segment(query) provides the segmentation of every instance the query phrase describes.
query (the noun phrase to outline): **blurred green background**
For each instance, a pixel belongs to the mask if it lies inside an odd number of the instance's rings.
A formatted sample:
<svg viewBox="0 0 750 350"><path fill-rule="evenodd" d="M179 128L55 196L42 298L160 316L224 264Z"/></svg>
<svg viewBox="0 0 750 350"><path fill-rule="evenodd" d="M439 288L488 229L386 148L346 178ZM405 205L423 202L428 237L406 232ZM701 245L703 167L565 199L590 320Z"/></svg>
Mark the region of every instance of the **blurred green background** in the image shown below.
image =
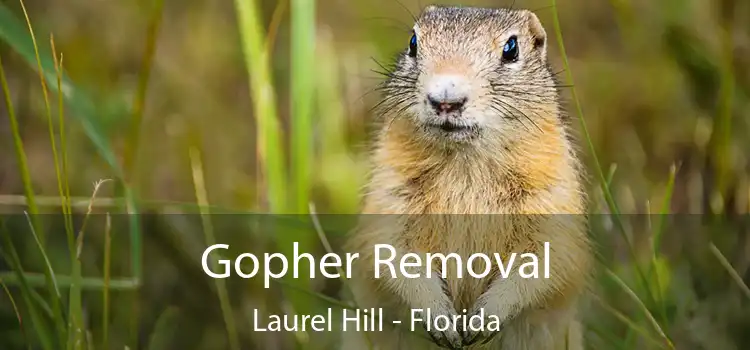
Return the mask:
<svg viewBox="0 0 750 350"><path fill-rule="evenodd" d="M365 179L367 142L375 117L369 112L380 96L372 89L383 79L376 71L408 44L414 14L427 4L424 0L342 1L324 0L238 1L56 1L30 0L23 2L35 33L39 62L19 0L2 0L0 11L0 55L6 83L0 109L0 203L3 212L0 309L0 348L203 349L329 348L337 341L332 334L252 333L247 311L257 307L270 312L338 307L342 286L337 280L290 280L266 290L253 280L210 281L200 270L199 255L211 240L231 243L233 252L289 251L291 241L300 241L307 250L325 252L307 203L314 202L315 213L356 214L360 187ZM562 83L575 85L562 90L588 171L592 213L614 213L623 227L594 226L603 264L585 311L590 349L742 349L750 346L750 237L746 214L750 211L750 103L750 2L737 0L560 0L497 1L462 1L461 5L526 8L537 12L551 38L563 37L570 71L569 77L558 40L550 40L550 59ZM202 212L296 214L264 222L261 216L241 215L222 219L173 214ZM674 221L697 224L692 231L683 226L658 226L662 216L636 216L672 212ZM326 233L335 251L343 238L339 230ZM575 100L579 101L590 139L581 131ZM59 78L55 68L61 53L66 76ZM278 222L296 221L304 225L279 230ZM326 229L344 218L326 216ZM99 185L95 200L89 200L100 179L112 179ZM129 211L147 214L135 217L118 215ZM38 66L44 74L47 94L41 83ZM277 224L275 234L261 227ZM54 35L55 56L50 47L50 34Z"/></svg>

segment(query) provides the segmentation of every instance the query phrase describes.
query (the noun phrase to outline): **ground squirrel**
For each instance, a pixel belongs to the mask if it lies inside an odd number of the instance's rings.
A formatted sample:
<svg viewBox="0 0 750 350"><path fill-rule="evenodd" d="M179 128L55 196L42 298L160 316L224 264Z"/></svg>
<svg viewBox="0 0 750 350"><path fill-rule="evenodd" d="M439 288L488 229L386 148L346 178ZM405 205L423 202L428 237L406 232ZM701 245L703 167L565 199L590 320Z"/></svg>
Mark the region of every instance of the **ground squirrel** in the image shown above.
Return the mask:
<svg viewBox="0 0 750 350"><path fill-rule="evenodd" d="M372 155L374 165L364 199L363 214L391 214L367 216L351 236L345 248L362 256L350 285L358 307L383 307L390 318L404 318L404 327L368 334L377 349L415 349L439 346L448 348L535 349L583 349L583 337L575 306L586 285L593 260L584 221L585 201L579 168L566 127L556 83L546 59L547 35L537 16L528 10L429 6L417 17L411 38L382 86L384 93L379 115L383 118ZM396 247L399 253L455 253L464 258L474 253L503 254L531 252L541 256L544 242L549 242L550 279L521 279L516 272L507 278L499 278L495 270L486 278L438 278L373 278L373 245L386 243ZM434 343L406 333L410 309L429 309L433 315L473 315L481 309L503 321L501 332L452 329L428 332ZM344 332L342 349L367 349L362 333ZM442 266L430 266L434 272ZM456 269L454 264L443 268Z"/></svg>

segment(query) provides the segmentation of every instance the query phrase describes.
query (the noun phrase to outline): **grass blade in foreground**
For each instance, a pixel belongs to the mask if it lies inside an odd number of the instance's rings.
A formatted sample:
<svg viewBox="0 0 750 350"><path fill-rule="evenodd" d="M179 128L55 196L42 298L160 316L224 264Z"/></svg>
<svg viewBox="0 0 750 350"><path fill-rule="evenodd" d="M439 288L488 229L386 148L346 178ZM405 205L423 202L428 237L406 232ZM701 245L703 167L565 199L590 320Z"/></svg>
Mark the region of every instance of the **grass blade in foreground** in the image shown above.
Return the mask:
<svg viewBox="0 0 750 350"><path fill-rule="evenodd" d="M109 166L115 177L124 182L124 173L106 136L106 132L98 121L98 112L92 99L75 86L63 71L58 74L49 49L45 46L35 48L34 42L27 29L20 20L16 18L6 4L0 3L0 39L8 43L11 48L15 51L35 70L40 70L47 85L54 88L56 93L63 94L66 105L73 111L73 115L82 124L84 131L100 155ZM124 204L130 216L131 244L133 248L132 267L136 281L140 281L140 238L138 215L132 215L138 212L136 201L133 190L126 186L124 193L125 200ZM33 198L27 198L30 207L29 214L36 214L37 210ZM123 105L120 112L124 116L127 112L127 107ZM59 74L60 78L59 89L57 82ZM37 49L39 58L37 62Z"/></svg>
<svg viewBox="0 0 750 350"><path fill-rule="evenodd" d="M27 349L31 350L31 345L29 342L28 336L20 313L14 298L7 286L4 282L2 278L0 278L0 285L8 298L11 304L13 311L15 314L19 324L19 328L26 343Z"/></svg>
<svg viewBox="0 0 750 350"><path fill-rule="evenodd" d="M592 157L594 161L595 169L600 182L601 189L612 214L614 221L627 245L628 251L631 257L641 285L641 290L650 291L646 276L640 266L632 243L624 227L620 213L610 189L608 182L600 163L583 115L582 107L577 95L573 78L566 52L559 17L557 7L557 0L551 0L551 5L553 13L554 30L557 38L561 56L569 85L571 86L571 93L576 109L578 119ZM656 306L656 300L650 292L646 294L650 297L651 304Z"/></svg>
<svg viewBox="0 0 750 350"><path fill-rule="evenodd" d="M304 213L308 210L309 194L312 176L311 166L313 155L313 136L312 109L315 92L314 86L315 56L316 29L315 24L315 0L291 0L291 116L292 134L290 138L291 142L291 160L292 168L290 174L293 186L292 212L300 214Z"/></svg>
<svg viewBox="0 0 750 350"><path fill-rule="evenodd" d="M254 106L254 113L256 121L258 155L263 169L263 173L267 189L267 200L269 204L269 210L273 213L280 213L287 210L287 205L285 159L281 141L281 131L278 120L275 94L268 62L269 56L263 33L261 14L258 11L258 5L252 0L235 0L241 43L246 65Z"/></svg>
<svg viewBox="0 0 750 350"><path fill-rule="evenodd" d="M199 151L192 146L189 151L193 180L197 201L201 209L201 216L206 243L208 247L217 243L213 231L213 227L210 220L210 211L205 207L208 203L203 172L203 167ZM227 290L225 280L220 278L214 278L222 312L227 330L230 348L234 350L239 350L240 346L239 339ZM211 259L210 263L213 269L216 269L217 259Z"/></svg>
<svg viewBox="0 0 750 350"><path fill-rule="evenodd" d="M81 277L80 283L81 289L94 290L100 290L106 287L112 290L124 291L136 289L138 286L137 281L131 278L110 278L108 282L100 278L86 277ZM22 286L25 284L31 287L41 288L46 286L44 275L39 273L34 273L28 272L19 274L13 272L11 273L0 273L0 279L4 280L6 284L13 286L14 285ZM68 275L57 274L56 278L59 288L70 288L73 283L73 278Z"/></svg>
<svg viewBox="0 0 750 350"><path fill-rule="evenodd" d="M666 326L668 321L666 307L666 301L663 294L663 290L667 287L666 281L660 280L660 271L659 267L660 257L660 249L666 217L670 214L671 203L678 167L673 164L670 168L670 172L660 213L652 237L652 260L647 277L654 280L656 285L654 291L658 293L657 300L660 307L660 315L665 326Z"/></svg>
<svg viewBox="0 0 750 350"><path fill-rule="evenodd" d="M57 283L55 274L49 259L33 224L32 225L32 220L28 213L25 213L32 236L39 250L44 262L44 271L45 283L51 298L53 315L60 342L63 343L66 338L66 324L63 317L61 295Z"/></svg>
<svg viewBox="0 0 750 350"><path fill-rule="evenodd" d="M670 339L665 333L662 328L659 324L651 314L646 306L638 297L635 292L632 291L622 279L609 269L606 269L606 274L623 289L626 293L637 305L643 311L645 315L652 325L669 349L675 349L674 345Z"/></svg>
<svg viewBox="0 0 750 350"><path fill-rule="evenodd" d="M0 59L0 83L2 87L11 128L11 132L14 144L14 149L16 153L17 165L24 188L26 204L30 213L35 216L39 213L36 203L28 165L27 157L24 148L22 139L20 135L19 127L13 106L1 57Z"/></svg>
<svg viewBox="0 0 750 350"><path fill-rule="evenodd" d="M19 0L25 18L27 27L31 38L37 65L44 102L45 110L47 117L49 134L52 151L54 167L57 181L58 189L60 196L64 198L63 185L60 166L60 161L57 150L54 126L49 100L48 85L43 73L38 47L31 22L23 0ZM41 230L38 217L34 215L32 220L33 224L38 231L37 234L44 250L45 245L45 232ZM56 73L58 70L58 66L55 57L54 67ZM58 79L53 81L60 81L59 73L54 76ZM62 207L65 208L65 203L63 199ZM58 90L61 85L58 82Z"/></svg>
<svg viewBox="0 0 750 350"><path fill-rule="evenodd" d="M135 172L133 167L136 165L136 157L139 145L141 126L145 107L148 84L156 48L157 36L161 23L164 0L157 0L152 4L153 8L150 12L150 16L147 30L145 50L142 58L141 69L138 79L136 94L133 104L128 140L128 147L125 148L123 170L129 178L131 182L135 180Z"/></svg>
<svg viewBox="0 0 750 350"><path fill-rule="evenodd" d="M40 62L37 66L36 55L32 38L26 28L19 19L15 17L5 4L0 3L0 38L6 42L35 70L42 69L42 73L46 82L57 91L57 75L52 56L45 46L39 47ZM78 118L82 125L86 134L92 142L99 153L118 176L123 174L113 151L97 119L93 101L74 86L67 76L63 72L62 77L62 92L68 105L75 111L74 115Z"/></svg>
<svg viewBox="0 0 750 350"><path fill-rule="evenodd" d="M745 296L750 300L750 289L738 272L733 268L731 264L727 259L716 246L714 243L710 243L709 248L711 252L730 275L732 279L738 286Z"/></svg>
<svg viewBox="0 0 750 350"><path fill-rule="evenodd" d="M119 185L117 192L123 192L129 200L126 207L130 215L131 253L132 263L131 267L133 276L140 281L142 276L142 245L140 228L133 194L134 188L138 188L138 182L137 155L139 150L141 129L146 102L149 79L151 75L153 60L155 55L157 38L162 19L164 0L157 0L150 3L148 24L145 47L138 76L138 83L133 104L128 136L123 159L123 175L125 179ZM131 301L130 326L131 330L130 339L131 344L138 344L138 338L141 307L138 290L130 295Z"/></svg>
<svg viewBox="0 0 750 350"><path fill-rule="evenodd" d="M110 300L109 295L111 279L110 273L111 265L111 216L107 213L106 220L104 243L103 281L104 285L102 289L102 331L103 335L102 342L102 349L109 349L109 320Z"/></svg>
<svg viewBox="0 0 750 350"><path fill-rule="evenodd" d="M254 113L257 124L257 151L265 181L267 190L266 194L270 212L274 214L282 214L295 211L294 206L290 202L290 196L286 190L289 177L285 168L286 159L281 140L282 136L277 113L276 101L269 63L269 52L262 26L262 16L258 9L259 4L252 0L235 0L235 5L238 17L240 36L254 104ZM291 242L298 239L303 231L288 231L281 232L277 235L286 238L278 243L281 254L289 254L291 247ZM287 295L294 312L302 312L310 306L302 294L292 292ZM296 286L307 286L304 280L296 280L287 276L288 281ZM309 252L305 245L305 240L299 239L302 246L301 251ZM306 113L310 113L308 104ZM301 5L292 3L293 7ZM308 132L312 130L301 130Z"/></svg>
<svg viewBox="0 0 750 350"><path fill-rule="evenodd" d="M332 247L329 242L317 216L314 203L309 203L309 210L315 230L322 245L324 246L325 250L328 254L334 254ZM353 302L357 309L361 309L357 304L347 280L342 276L346 276L342 268L337 265L336 269L342 284L346 291L350 295ZM369 335L366 331L363 335L368 347L368 349L373 350L373 345Z"/></svg>
<svg viewBox="0 0 750 350"><path fill-rule="evenodd" d="M291 168L288 174L292 190L288 197L290 201L288 211L295 214L303 214L308 212L309 198L313 175L312 168L313 154L313 99L315 95L314 77L317 70L315 66L315 47L316 37L315 14L316 0L290 0L291 39L291 71L290 75L291 83L290 99L291 103L291 133L290 137L291 147ZM299 251L312 253L315 243L314 235L311 229L298 229L296 230L284 230L277 241L277 245L282 253L288 256L293 254L292 247L295 241L299 243ZM306 301L298 293L289 293L288 298L294 311L304 314L312 313L314 309L312 303ZM310 278L301 275L299 279L288 278L289 282L301 288L310 288ZM309 337L298 334L297 339L299 343L305 343Z"/></svg>
<svg viewBox="0 0 750 350"><path fill-rule="evenodd" d="M5 225L5 223L0 217L0 234L3 238L2 245L0 245L0 250L7 263L14 272L10 276L15 277L19 283L22 297L29 313L31 319L36 331L37 338L41 344L42 348L46 350L56 350L54 333L50 328L46 320L43 316L39 307L43 308L43 300L37 304L37 300L34 299L34 292L30 287L24 275L20 259L11 239L10 234ZM8 285L9 280L8 276L0 276ZM40 280L45 284L44 276L40 276Z"/></svg>

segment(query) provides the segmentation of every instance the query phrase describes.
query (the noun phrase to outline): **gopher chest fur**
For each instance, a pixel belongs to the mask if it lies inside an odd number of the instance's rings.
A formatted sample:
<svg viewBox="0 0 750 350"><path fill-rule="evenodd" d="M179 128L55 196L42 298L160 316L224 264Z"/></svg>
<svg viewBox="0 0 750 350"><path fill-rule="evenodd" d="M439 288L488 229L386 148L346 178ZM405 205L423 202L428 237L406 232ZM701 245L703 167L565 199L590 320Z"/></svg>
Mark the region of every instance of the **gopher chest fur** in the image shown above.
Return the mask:
<svg viewBox="0 0 750 350"><path fill-rule="evenodd" d="M393 239L404 244L407 251L450 254L455 253L462 257L464 262L473 254L481 253L491 257L497 252L505 259L511 254L538 251L546 234L540 232L545 213L575 213L579 208L581 200L573 170L564 164L556 171L572 177L568 181L533 183L540 178L522 174L522 169L509 169L495 161L483 162L475 158L463 157L459 155L447 160L420 166L419 170L394 167L380 169L373 176L373 190L366 198L366 212L399 214L406 223ZM481 294L499 272L494 261L488 279L457 278L457 266L450 260L446 282L458 309L468 308ZM478 259L473 263L474 271L483 271L486 262ZM516 260L515 268L521 263ZM440 266L433 266L437 272Z"/></svg>

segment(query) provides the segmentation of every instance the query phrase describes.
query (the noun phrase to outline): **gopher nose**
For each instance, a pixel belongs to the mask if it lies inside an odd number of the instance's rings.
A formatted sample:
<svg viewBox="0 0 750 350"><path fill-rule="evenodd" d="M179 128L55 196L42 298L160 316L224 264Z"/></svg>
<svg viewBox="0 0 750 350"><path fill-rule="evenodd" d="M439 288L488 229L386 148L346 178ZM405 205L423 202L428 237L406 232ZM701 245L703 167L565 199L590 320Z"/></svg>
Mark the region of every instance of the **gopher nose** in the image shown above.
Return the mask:
<svg viewBox="0 0 750 350"><path fill-rule="evenodd" d="M430 95L428 95L427 99L430 104L435 110L438 114L449 113L456 111L460 111L463 107L467 100L465 97L457 101L453 101L444 99L437 99Z"/></svg>
<svg viewBox="0 0 750 350"><path fill-rule="evenodd" d="M434 110L439 114L445 114L462 110L468 99L468 82L462 76L454 75L435 75L429 82L427 86L427 100Z"/></svg>

